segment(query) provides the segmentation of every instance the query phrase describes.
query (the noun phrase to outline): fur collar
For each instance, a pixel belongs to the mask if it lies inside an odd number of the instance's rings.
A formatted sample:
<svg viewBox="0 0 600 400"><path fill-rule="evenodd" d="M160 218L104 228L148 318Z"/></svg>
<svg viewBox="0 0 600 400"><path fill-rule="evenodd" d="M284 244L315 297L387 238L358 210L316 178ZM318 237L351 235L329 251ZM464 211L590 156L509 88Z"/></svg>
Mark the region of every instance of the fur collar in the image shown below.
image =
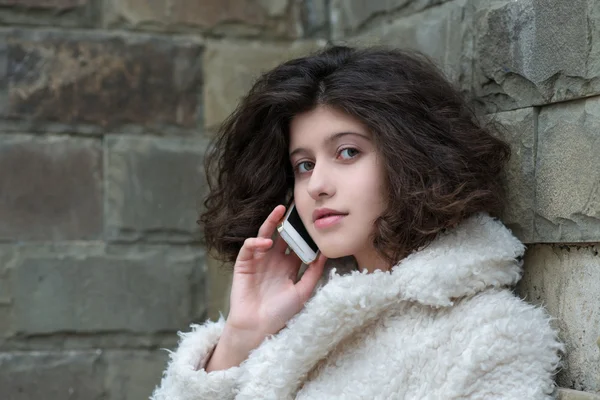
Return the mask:
<svg viewBox="0 0 600 400"><path fill-rule="evenodd" d="M457 299L469 296L488 288L514 285L521 277L521 264L520 259L524 252L524 246L501 222L484 214L478 214L464 221L454 229L440 235L429 245L411 254L386 273L378 270L373 273L354 271L340 275L334 267L329 273L328 282L317 290L313 297L307 302L303 310L288 322L287 326L276 335L268 338L246 361L244 371L240 381L240 399L278 398L284 399L293 397L310 369L339 343L354 331L376 319L386 310L398 303L406 301L415 302L434 307L451 307Z"/></svg>

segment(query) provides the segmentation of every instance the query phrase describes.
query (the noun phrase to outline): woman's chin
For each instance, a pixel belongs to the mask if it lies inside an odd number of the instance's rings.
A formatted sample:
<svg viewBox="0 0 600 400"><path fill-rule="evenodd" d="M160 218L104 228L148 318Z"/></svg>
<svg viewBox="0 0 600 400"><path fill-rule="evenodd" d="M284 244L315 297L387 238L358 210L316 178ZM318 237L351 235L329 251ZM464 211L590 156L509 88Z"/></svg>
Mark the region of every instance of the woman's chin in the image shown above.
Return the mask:
<svg viewBox="0 0 600 400"><path fill-rule="evenodd" d="M322 247L324 248L319 248L320 252L324 255L329 259L341 258L343 257L350 256L353 254L350 252L346 250L348 249L343 249L331 247Z"/></svg>

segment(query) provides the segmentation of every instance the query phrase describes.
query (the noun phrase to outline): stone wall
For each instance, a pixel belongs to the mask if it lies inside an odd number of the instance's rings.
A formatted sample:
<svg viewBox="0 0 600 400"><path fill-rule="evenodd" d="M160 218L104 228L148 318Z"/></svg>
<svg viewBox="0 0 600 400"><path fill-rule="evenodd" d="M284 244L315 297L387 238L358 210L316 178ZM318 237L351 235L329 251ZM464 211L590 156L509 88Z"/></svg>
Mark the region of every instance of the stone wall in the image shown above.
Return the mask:
<svg viewBox="0 0 600 400"><path fill-rule="evenodd" d="M529 247L519 292L530 301L547 306L567 345L564 368L556 378L562 387L600 394L600 37L600 2L591 0L265 0L0 0L0 313L0 391L10 399L146 399L158 381L168 354L160 348L174 348L177 330L227 310L228 279L204 253L196 212L205 189L202 162L208 139L259 73L289 58L321 48L328 42L417 48L433 56L461 89L476 96L479 111L504 124L515 155L507 172L510 183L510 203L504 220ZM564 399L584 394L564 390Z"/></svg>

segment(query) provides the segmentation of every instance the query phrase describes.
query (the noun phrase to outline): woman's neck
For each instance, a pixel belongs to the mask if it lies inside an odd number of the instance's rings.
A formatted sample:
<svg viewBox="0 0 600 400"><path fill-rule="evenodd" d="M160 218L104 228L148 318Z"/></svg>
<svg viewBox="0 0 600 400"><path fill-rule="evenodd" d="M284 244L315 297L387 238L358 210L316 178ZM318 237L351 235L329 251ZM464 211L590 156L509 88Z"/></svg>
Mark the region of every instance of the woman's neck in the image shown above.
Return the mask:
<svg viewBox="0 0 600 400"><path fill-rule="evenodd" d="M365 270L369 273L371 273L378 269L382 271L389 271L393 265L388 261L382 258L375 248L372 247L358 253L354 254L356 260L360 271Z"/></svg>

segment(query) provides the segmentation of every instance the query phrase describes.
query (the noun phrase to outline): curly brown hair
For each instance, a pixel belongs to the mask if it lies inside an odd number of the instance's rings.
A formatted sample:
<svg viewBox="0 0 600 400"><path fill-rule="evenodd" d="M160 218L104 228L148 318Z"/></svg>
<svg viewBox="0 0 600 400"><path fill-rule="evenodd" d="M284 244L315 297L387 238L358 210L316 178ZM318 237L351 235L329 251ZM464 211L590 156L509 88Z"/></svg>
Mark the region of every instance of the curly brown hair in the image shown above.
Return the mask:
<svg viewBox="0 0 600 400"><path fill-rule="evenodd" d="M432 241L438 233L481 211L497 217L501 214L504 196L503 168L510 155L510 147L477 118L465 96L447 80L435 64L421 52L377 47L359 49L343 46L334 46L312 55L285 62L260 77L232 114L225 120L205 160L205 167L210 191L204 203L205 209L199 222L203 223L207 248L216 251L221 260L234 261L245 239L256 235L260 226L276 205L285 203L293 189L294 176L289 157L289 126L293 116L321 105L332 107L358 119L372 132L376 148L384 162L387 208L374 224L373 244L383 258L393 263Z"/></svg>

